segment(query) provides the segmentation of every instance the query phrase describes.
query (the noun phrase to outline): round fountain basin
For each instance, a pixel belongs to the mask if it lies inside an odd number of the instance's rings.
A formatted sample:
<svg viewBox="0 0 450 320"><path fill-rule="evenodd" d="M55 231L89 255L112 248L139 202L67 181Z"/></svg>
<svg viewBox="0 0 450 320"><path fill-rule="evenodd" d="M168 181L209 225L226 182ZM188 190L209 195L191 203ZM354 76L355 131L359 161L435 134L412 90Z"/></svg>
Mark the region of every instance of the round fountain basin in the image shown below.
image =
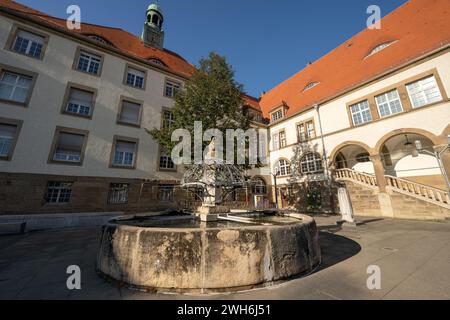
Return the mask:
<svg viewBox="0 0 450 320"><path fill-rule="evenodd" d="M239 216L250 220L245 223L221 220L216 222L202 223L192 217L155 218L138 217L131 219L124 218L112 221L104 226L97 262L99 272L113 279L139 288L162 291L191 292L226 291L234 291L272 283L310 272L319 264L321 259L317 228L314 220L308 216L298 215L291 217L270 216L251 214Z"/></svg>

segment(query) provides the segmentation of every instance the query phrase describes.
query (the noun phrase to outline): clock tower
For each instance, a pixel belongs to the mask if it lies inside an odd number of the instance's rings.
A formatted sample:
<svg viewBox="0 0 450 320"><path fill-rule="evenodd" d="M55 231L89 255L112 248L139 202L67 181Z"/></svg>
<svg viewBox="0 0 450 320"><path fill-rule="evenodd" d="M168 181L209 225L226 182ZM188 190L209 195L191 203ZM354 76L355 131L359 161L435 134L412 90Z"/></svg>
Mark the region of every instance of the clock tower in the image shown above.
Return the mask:
<svg viewBox="0 0 450 320"><path fill-rule="evenodd" d="M145 44L151 46L155 47L159 49L164 49L164 32L162 28L164 20L164 18L161 10L157 4L151 4L148 8L146 14L146 20L141 38Z"/></svg>

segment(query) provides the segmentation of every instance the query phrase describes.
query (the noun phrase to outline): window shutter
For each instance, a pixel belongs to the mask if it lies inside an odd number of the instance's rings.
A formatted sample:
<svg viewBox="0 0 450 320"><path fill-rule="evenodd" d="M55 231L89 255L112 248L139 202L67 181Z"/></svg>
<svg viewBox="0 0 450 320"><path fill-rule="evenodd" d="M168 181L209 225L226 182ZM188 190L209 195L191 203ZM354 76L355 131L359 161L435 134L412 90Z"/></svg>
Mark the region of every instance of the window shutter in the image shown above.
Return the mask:
<svg viewBox="0 0 450 320"><path fill-rule="evenodd" d="M128 73L143 78L145 78L145 72L132 68L128 68Z"/></svg>
<svg viewBox="0 0 450 320"><path fill-rule="evenodd" d="M69 151L77 154L81 153L81 152L85 137L83 135L66 133L60 133L59 136L57 148L57 151L65 151L65 152Z"/></svg>
<svg viewBox="0 0 450 320"><path fill-rule="evenodd" d="M44 38L40 36L36 35L32 33L21 30L20 29L17 33L17 37L25 38L26 39L30 40L39 44L43 44L44 42Z"/></svg>
<svg viewBox="0 0 450 320"><path fill-rule="evenodd" d="M76 104L81 105L87 107L92 107L92 102L93 94L90 92L73 88L72 87L70 94L70 102Z"/></svg>
<svg viewBox="0 0 450 320"><path fill-rule="evenodd" d="M123 101L122 109L121 112L120 121L126 122L127 123L138 124L139 122L139 118L141 105L134 103L126 101Z"/></svg>
<svg viewBox="0 0 450 320"><path fill-rule="evenodd" d="M116 146L116 152L124 152L135 153L136 143L133 142L117 141Z"/></svg>

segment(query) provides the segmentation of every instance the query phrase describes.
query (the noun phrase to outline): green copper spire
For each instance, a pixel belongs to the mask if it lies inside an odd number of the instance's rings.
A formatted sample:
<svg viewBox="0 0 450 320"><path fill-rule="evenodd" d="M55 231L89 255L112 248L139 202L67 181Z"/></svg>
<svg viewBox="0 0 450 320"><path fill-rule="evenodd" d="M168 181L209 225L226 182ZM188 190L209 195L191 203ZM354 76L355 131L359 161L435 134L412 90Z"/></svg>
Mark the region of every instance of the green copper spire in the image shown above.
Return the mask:
<svg viewBox="0 0 450 320"><path fill-rule="evenodd" d="M164 32L162 28L163 27L164 17L161 9L157 3L152 3L154 4L150 4L146 12L146 21L144 25L144 31L143 29L142 39L147 45L155 47L163 50L164 38Z"/></svg>

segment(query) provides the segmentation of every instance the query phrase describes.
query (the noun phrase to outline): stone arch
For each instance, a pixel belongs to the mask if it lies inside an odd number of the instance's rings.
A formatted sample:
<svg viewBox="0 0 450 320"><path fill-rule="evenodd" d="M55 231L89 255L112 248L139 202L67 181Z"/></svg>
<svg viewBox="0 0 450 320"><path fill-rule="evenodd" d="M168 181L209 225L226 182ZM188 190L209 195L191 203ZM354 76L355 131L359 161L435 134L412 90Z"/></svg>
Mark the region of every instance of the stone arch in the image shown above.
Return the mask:
<svg viewBox="0 0 450 320"><path fill-rule="evenodd" d="M340 151L345 147L353 145L359 146L366 150L369 154L370 155L374 155L373 149L371 148L366 144L362 142L358 141L348 141L343 143L342 143L335 147L328 158L331 163L334 163L336 157L339 152Z"/></svg>
<svg viewBox="0 0 450 320"><path fill-rule="evenodd" d="M265 192L255 192L255 185L251 184L251 188L252 194L256 194L260 195L263 194L267 194L268 186L268 184L266 180L263 176L259 175L254 175L250 180L251 182L258 181L256 180L262 181L263 185L258 187L263 187L265 190ZM261 191L260 189L259 191Z"/></svg>
<svg viewBox="0 0 450 320"><path fill-rule="evenodd" d="M324 159L320 153L313 151L309 151L311 152L306 152L300 159L300 169L299 169L302 174L307 174L323 172L324 168L324 164L323 163ZM315 157L312 160L307 158L309 155L313 155ZM306 172L303 169L304 164L307 167Z"/></svg>
<svg viewBox="0 0 450 320"><path fill-rule="evenodd" d="M448 135L450 135L450 123L442 132L440 136L438 138L440 143L438 144L448 144Z"/></svg>
<svg viewBox="0 0 450 320"><path fill-rule="evenodd" d="M388 133L381 138L376 145L374 149L376 153L377 154L381 154L382 150L383 147L388 140L398 135L407 134L416 134L421 135L429 139L434 145L438 145L439 143L439 137L433 134L428 131L422 129L412 128L404 128L402 129L398 129Z"/></svg>

